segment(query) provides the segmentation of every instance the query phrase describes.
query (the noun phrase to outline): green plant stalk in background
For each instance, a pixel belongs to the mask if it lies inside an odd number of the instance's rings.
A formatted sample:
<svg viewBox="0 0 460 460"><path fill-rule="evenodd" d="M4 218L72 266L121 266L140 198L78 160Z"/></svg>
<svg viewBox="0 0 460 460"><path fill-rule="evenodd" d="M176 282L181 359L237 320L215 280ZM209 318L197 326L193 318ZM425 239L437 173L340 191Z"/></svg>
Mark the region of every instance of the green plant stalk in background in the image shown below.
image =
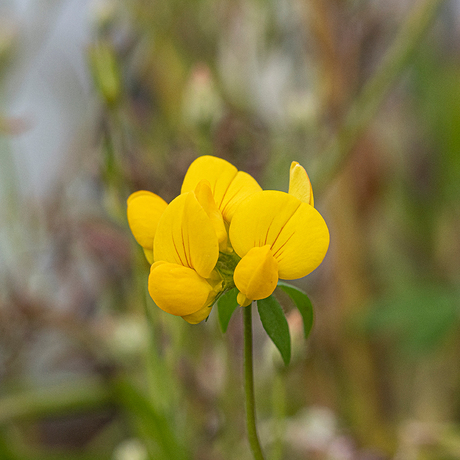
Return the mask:
<svg viewBox="0 0 460 460"><path fill-rule="evenodd" d="M273 381L272 395L272 399L274 419L274 428L273 437L274 437L271 454L270 456L271 460L282 460L283 458L285 433L286 433L286 395L287 383L286 385L287 370L280 366L276 371Z"/></svg>
<svg viewBox="0 0 460 460"><path fill-rule="evenodd" d="M317 174L315 180L317 193L324 189L341 169L358 141L376 114L378 110L398 76L407 68L408 62L434 20L438 11L444 0L426 0L422 2L417 2L401 27L391 46L385 55L375 75L367 82L359 95L354 100L344 120L335 135L318 157L319 161Z"/></svg>
<svg viewBox="0 0 460 460"><path fill-rule="evenodd" d="M254 377L253 366L253 351L252 328L252 304L246 307L243 307L244 329L244 383L245 393L246 413L247 433L250 446L255 460L264 460L264 458L257 433L255 409Z"/></svg>

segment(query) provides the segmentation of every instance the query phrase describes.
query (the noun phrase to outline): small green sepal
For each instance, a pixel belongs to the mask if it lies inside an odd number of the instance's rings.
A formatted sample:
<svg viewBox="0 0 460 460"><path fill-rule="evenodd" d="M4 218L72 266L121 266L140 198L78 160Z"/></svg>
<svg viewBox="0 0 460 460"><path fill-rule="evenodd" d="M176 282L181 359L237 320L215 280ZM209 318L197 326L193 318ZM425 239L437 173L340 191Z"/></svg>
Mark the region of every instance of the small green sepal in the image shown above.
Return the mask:
<svg viewBox="0 0 460 460"><path fill-rule="evenodd" d="M229 322L233 313L238 306L237 300L238 290L237 288L233 288L218 298L217 302L218 316L220 325L223 333L225 333L228 327Z"/></svg>

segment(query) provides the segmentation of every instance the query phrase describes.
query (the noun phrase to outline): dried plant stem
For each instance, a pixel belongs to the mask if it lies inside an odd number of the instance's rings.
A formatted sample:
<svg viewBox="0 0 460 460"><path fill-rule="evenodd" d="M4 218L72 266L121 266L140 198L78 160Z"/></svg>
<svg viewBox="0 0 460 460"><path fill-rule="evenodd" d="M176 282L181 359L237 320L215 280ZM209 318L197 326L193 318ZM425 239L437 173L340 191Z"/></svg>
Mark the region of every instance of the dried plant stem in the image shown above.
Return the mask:
<svg viewBox="0 0 460 460"><path fill-rule="evenodd" d="M375 75L369 80L351 106L342 124L323 152L318 157L321 161L315 182L317 191L327 186L331 180L341 169L348 156L374 117L396 79L406 67L415 50L435 18L439 8L446 0L424 0L419 2L415 2L412 10L401 26L399 32L384 57Z"/></svg>
<svg viewBox="0 0 460 460"><path fill-rule="evenodd" d="M252 305L243 308L244 328L244 383L245 391L246 413L247 433L250 446L255 460L264 460L264 458L258 437L256 424L255 405L254 380L253 363L253 351L252 328Z"/></svg>

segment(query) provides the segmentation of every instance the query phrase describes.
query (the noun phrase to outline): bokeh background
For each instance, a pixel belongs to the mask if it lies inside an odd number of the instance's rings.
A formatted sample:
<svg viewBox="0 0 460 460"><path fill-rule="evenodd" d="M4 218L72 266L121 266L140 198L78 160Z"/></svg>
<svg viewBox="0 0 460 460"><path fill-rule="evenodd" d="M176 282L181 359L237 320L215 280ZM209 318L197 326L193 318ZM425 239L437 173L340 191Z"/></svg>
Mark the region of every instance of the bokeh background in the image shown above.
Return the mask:
<svg viewBox="0 0 460 460"><path fill-rule="evenodd" d="M178 194L187 166L199 155L214 154L253 174L263 187L287 190L290 161L297 160L309 171L315 193L315 205L330 226L331 246L322 266L296 284L307 291L315 307L316 320L312 336L305 342L298 313L282 295L293 338L294 360L286 369L256 320L255 327L256 397L261 439L270 460L452 460L460 458L460 6L459 0L2 0L0 4L0 459L5 460L226 460L251 458L245 436L242 379L242 314L237 310L225 335L221 333L214 311L207 322L193 326L156 308L146 290L148 267L126 224L126 198L137 189L151 190L170 200Z"/></svg>

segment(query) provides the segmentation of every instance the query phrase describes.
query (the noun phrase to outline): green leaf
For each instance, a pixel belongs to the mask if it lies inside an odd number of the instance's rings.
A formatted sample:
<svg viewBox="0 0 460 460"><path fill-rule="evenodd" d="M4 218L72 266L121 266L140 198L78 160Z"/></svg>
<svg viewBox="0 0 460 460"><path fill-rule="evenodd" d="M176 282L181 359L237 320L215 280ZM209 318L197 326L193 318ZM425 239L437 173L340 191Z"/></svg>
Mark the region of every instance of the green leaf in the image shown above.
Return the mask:
<svg viewBox="0 0 460 460"><path fill-rule="evenodd" d="M220 297L217 302L218 314L219 321L223 334L227 330L230 319L233 313L238 306L237 300L238 290L237 288L233 288Z"/></svg>
<svg viewBox="0 0 460 460"><path fill-rule="evenodd" d="M292 299L299 311L303 318L304 330L305 338L308 338L312 328L314 319L314 313L312 304L305 292L298 288L282 281L278 281L278 286Z"/></svg>
<svg viewBox="0 0 460 460"><path fill-rule="evenodd" d="M259 315L263 326L268 335L280 352L286 366L289 364L291 355L291 342L288 324L281 306L274 296L272 294L270 297L257 301Z"/></svg>

